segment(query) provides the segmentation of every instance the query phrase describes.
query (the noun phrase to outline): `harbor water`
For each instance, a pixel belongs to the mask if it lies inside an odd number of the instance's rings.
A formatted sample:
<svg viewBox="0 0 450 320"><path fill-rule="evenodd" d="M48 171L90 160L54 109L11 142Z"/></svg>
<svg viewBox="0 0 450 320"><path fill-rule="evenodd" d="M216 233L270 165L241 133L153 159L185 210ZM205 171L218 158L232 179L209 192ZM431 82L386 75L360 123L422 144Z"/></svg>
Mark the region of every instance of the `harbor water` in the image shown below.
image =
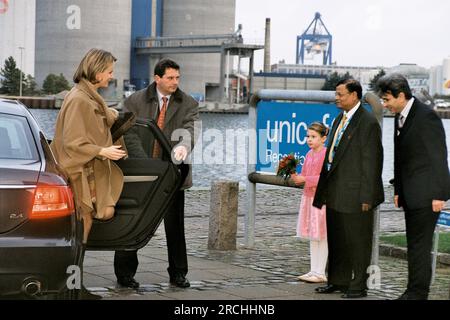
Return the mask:
<svg viewBox="0 0 450 320"><path fill-rule="evenodd" d="M247 181L247 169L243 161L246 157L247 147L231 144L223 143L223 157L217 157L225 161L214 163L193 164L193 171L194 187L205 188L209 188L212 182L221 179L228 180L239 181L241 188L245 188ZM227 130L247 130L248 126L248 115L244 114L210 114L202 113L201 116L203 132L221 132L225 138ZM389 180L393 178L393 138L394 118L384 118L383 127L383 138L384 156L383 179L385 185L389 185ZM49 139L53 138L54 132L54 126L57 116L58 110L30 109ZM204 135L201 153L209 154L217 152L217 148L212 148L214 141ZM450 119L444 119L443 122L446 133L447 141L450 141Z"/></svg>

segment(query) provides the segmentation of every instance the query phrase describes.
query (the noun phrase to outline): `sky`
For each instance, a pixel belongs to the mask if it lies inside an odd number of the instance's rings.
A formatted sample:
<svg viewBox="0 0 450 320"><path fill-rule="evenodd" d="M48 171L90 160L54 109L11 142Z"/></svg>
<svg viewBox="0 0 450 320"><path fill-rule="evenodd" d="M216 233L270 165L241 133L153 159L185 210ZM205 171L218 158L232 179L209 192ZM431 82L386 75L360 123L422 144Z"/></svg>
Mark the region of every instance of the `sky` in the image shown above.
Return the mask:
<svg viewBox="0 0 450 320"><path fill-rule="evenodd" d="M271 65L284 59L286 63L295 63L297 36L301 35L313 20L316 12L320 12L325 25L333 37L333 62L343 66L393 67L401 63L414 63L427 68L436 65L441 65L444 59L450 57L450 0L343 0L339 1L327 0L236 0L236 26L242 23L244 43L258 42L262 44L264 40L266 18L271 18ZM263 70L263 49L255 54L255 71ZM318 57L313 60L306 60L304 64L318 64Z"/></svg>

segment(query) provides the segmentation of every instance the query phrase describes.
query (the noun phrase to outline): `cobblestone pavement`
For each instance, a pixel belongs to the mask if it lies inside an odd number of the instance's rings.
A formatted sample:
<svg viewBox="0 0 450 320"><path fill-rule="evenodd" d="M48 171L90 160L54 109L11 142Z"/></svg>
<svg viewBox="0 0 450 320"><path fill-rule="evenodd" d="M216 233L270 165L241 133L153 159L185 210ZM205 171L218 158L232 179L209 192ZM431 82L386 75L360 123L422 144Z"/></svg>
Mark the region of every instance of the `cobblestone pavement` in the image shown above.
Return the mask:
<svg viewBox="0 0 450 320"><path fill-rule="evenodd" d="M262 188L257 190L256 213L257 216L297 215L302 189L286 188L280 188L272 189ZM394 207L393 200L393 186L385 186L386 200L380 208L380 230L382 233L401 232L405 230L405 225L403 211ZM202 216L208 218L210 205L210 190L189 190L186 193L186 217L191 217ZM245 190L241 190L239 196L239 215L244 216L248 208L246 194ZM294 224L291 228L295 228Z"/></svg>
<svg viewBox="0 0 450 320"><path fill-rule="evenodd" d="M285 188L277 189L258 189L254 248L247 248L243 245L244 213L247 207L245 191L240 193L237 242L239 250L223 252L207 250L209 219L209 190L191 190L186 193L186 233L190 270L188 276L192 284L191 288L182 290L168 286L167 261L164 228L160 227L155 235L146 247L139 251L140 264L136 278L142 284L138 291L117 288L112 266L113 257L111 252L88 252L85 262L86 284L90 289L108 299L149 299L153 300L168 299L215 299L340 299L339 295L316 295L313 288L317 286L300 283L295 280L296 276L309 271L309 242L295 237L295 228L301 190ZM381 281L379 289L369 291L369 299L392 299L398 297L405 289L407 278L407 264L405 260L388 257L380 257ZM387 202L381 208L381 232L396 232L404 230L403 211L393 209L392 202ZM436 277L430 291L430 300L449 300L450 268L437 270Z"/></svg>

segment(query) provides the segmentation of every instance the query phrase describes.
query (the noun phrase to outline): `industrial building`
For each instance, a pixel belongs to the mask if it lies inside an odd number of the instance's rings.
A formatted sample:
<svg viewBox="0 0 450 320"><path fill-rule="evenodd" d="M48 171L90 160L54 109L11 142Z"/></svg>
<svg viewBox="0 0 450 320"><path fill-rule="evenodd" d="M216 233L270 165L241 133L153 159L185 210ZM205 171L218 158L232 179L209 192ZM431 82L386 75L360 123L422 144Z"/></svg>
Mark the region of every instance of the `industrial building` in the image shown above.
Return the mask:
<svg viewBox="0 0 450 320"><path fill-rule="evenodd" d="M418 94L424 91L429 92L429 84L430 74L429 70L416 64L403 63L388 69L387 73L389 74L394 73L398 73L403 75L407 79L413 94Z"/></svg>
<svg viewBox="0 0 450 320"><path fill-rule="evenodd" d="M435 95L450 95L450 56L449 58L444 59L442 65L435 66L431 68L430 73L430 84L429 82L430 90L430 94Z"/></svg>
<svg viewBox="0 0 450 320"><path fill-rule="evenodd" d="M348 73L362 84L364 89L367 90L371 79L381 71L382 67L366 67L350 66L328 65L313 65L291 64L287 64L281 61L280 63L272 65L272 73L284 74L294 76L302 76L312 78L316 77L325 79L326 77L335 72L342 75Z"/></svg>
<svg viewBox="0 0 450 320"><path fill-rule="evenodd" d="M333 73L343 75L347 73L361 83L364 91L368 91L371 80L383 69L387 73L399 73L404 75L408 80L413 92L418 93L428 92L430 75L427 69L413 64L402 64L389 68L382 67L346 66L341 66L332 62L333 36L326 27L322 19L321 14L317 12L314 18L304 33L297 37L296 64L287 64L283 61L271 66L271 70L255 75L255 90L268 88L279 89L320 90L325 82L326 78ZM305 59L312 59L316 56L322 56L322 64L305 64ZM450 74L450 59L448 66Z"/></svg>
<svg viewBox="0 0 450 320"><path fill-rule="evenodd" d="M269 73L261 72L254 74L254 90L255 92L262 89L292 90L321 90L326 80L326 75L302 74L295 74L272 72Z"/></svg>
<svg viewBox="0 0 450 320"><path fill-rule="evenodd" d="M153 79L153 68L156 61L165 57L171 57L179 63L182 69L181 87L188 93L198 93L205 95L208 83L217 88L224 88L225 55L239 55L250 57L257 48L241 47L239 52L233 44L239 42L238 35L235 31L235 0L193 0L187 1L177 0L29 0L1 0L1 4L8 4L7 10L0 10L0 65L8 56L12 56L18 61L23 60L23 71L34 76L39 86L49 73L62 74L70 81L77 66L83 55L91 48L101 48L112 52L118 60L115 70L116 82L111 84L112 88L106 92L120 97L124 85L132 83L139 89L149 84ZM173 51L174 43L166 47L166 51L153 52L151 48L141 44L160 44L164 48L167 38L179 41L176 45L187 50ZM187 41L202 39L203 43L195 45L203 50L192 51L192 46L187 49ZM205 51L205 42L215 40L215 51ZM151 42L142 42L143 38ZM224 47L225 41L228 46ZM25 56L20 58L21 53Z"/></svg>
<svg viewBox="0 0 450 320"><path fill-rule="evenodd" d="M195 35L233 34L235 30L235 0L192 0L188 1L170 0L164 1L162 36L167 37ZM205 83L220 83L220 67L221 65L220 54L199 54L171 54L169 56L178 62L182 68L182 78L189 79L181 84L186 92L206 94Z"/></svg>
<svg viewBox="0 0 450 320"><path fill-rule="evenodd" d="M270 19L266 19L266 41L264 45L245 45L241 35L241 29L235 30L235 0L95 0L0 0L0 67L8 56L14 56L18 66L27 74L32 74L40 87L48 73L62 74L70 81L81 58L91 47L101 48L112 52L118 59L115 70L115 82L102 94L120 99L124 87L131 83L137 90L146 87L153 79L153 69L156 62L162 58L169 57L180 63L182 76L180 86L184 91L207 100L238 102L256 90L268 88L281 89L320 90L328 75L334 72L341 74L348 73L361 82L366 91L371 80L383 67L339 66L332 62L332 36L322 20L320 13L316 13L314 18L304 33L297 37L296 64L277 63L270 65ZM418 66L407 64L385 69L386 72L399 72L408 76L412 87L417 91L430 88L431 94L450 94L450 88L445 88L443 84L450 79L450 58L444 60L443 65L432 68L430 76L427 70ZM253 78L253 53L265 47L264 70ZM233 71L234 57L250 58L249 76L241 74L240 69ZM304 64L305 60L322 54L323 65Z"/></svg>
<svg viewBox="0 0 450 320"><path fill-rule="evenodd" d="M387 74L396 73L402 74L407 78L411 88L414 93L419 93L423 91L429 91L430 85L430 72L426 68L413 64L403 63L390 68L376 67L343 66L333 65L314 65L286 64L282 62L277 64L272 65L272 71L271 78L276 77L286 79L287 84L283 87L287 89L291 88L304 89L306 81L301 84L299 79L309 79L308 90L315 90L321 84L318 79L322 79L322 85L325 81L326 77L335 72L341 75L348 73L355 79L359 81L365 91L369 90L370 81L383 69ZM259 76L264 76L264 74L256 74L255 89L262 84ZM449 61L449 73L448 79L450 79L450 58ZM271 81L267 79L264 81Z"/></svg>
<svg viewBox="0 0 450 320"><path fill-rule="evenodd" d="M328 76L335 72L342 75L348 73L354 78L361 82L364 90L368 90L369 84L372 78L379 73L382 67L339 66L332 62L333 37L322 19L321 13L317 12L309 25L303 33L297 37L296 60L296 64L286 64L283 60L269 67L265 63L264 72L255 75L254 87L255 91L260 89L311 90L320 90L323 86ZM305 64L305 60L313 60L315 56L321 56L322 64Z"/></svg>

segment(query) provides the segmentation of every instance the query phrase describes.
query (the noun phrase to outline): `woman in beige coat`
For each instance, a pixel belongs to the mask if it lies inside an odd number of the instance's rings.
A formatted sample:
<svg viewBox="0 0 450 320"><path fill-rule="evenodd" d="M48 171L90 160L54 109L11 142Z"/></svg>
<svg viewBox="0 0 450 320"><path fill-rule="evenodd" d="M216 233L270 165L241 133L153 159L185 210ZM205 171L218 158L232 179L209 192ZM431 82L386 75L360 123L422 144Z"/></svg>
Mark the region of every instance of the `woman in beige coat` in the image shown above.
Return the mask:
<svg viewBox="0 0 450 320"><path fill-rule="evenodd" d="M126 156L126 151L123 150L121 145L113 145L110 129L118 117L118 112L112 108L108 108L104 100L97 91L100 88L105 88L113 77L114 64L116 59L111 53L97 49L91 49L82 60L74 76L75 87L67 94L57 119L54 139L51 145L52 150L60 166L65 170L74 194L79 219L83 220L84 231L83 236L83 245L87 242L93 219L108 220L114 216L114 207L118 200L123 186L123 175L119 167L112 160L118 160Z"/></svg>

